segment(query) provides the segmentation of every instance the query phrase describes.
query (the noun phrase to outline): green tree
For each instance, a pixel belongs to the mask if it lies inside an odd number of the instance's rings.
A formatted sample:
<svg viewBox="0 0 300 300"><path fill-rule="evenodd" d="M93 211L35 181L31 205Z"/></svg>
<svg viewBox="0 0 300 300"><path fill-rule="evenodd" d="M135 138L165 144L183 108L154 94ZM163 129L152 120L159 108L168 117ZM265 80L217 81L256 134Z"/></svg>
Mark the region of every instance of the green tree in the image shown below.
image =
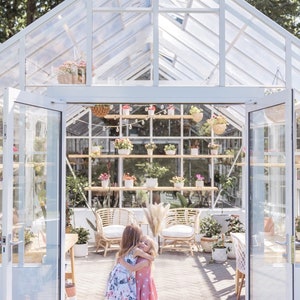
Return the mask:
<svg viewBox="0 0 300 300"><path fill-rule="evenodd" d="M296 36L300 38L300 0L247 0L247 2L269 17L277 23Z"/></svg>
<svg viewBox="0 0 300 300"><path fill-rule="evenodd" d="M41 16L56 6L64 0L40 0L38 1L34 0L0 0L0 20L1 18L0 27L0 42L2 43L27 26Z"/></svg>

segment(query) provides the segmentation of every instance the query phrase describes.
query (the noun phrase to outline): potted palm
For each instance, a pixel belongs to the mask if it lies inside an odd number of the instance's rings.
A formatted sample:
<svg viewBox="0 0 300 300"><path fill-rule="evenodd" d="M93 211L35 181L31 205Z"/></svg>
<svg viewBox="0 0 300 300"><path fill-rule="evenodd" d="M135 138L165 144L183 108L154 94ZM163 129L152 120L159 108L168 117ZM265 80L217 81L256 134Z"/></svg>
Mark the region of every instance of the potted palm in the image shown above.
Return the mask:
<svg viewBox="0 0 300 300"><path fill-rule="evenodd" d="M90 236L89 230L82 227L76 227L71 230L71 233L74 233L78 235L78 240L74 246L74 256L79 257L83 257L88 255L88 246L89 234Z"/></svg>
<svg viewBox="0 0 300 300"><path fill-rule="evenodd" d="M175 145L173 144L168 144L164 146L164 150L167 155L175 155L177 149Z"/></svg>
<svg viewBox="0 0 300 300"><path fill-rule="evenodd" d="M212 248L213 244L217 242L218 238L218 236L221 232L222 225L214 218L210 215L208 215L208 216L201 219L200 222L200 234L202 234L202 236L200 240L200 243L204 252L212 252Z"/></svg>

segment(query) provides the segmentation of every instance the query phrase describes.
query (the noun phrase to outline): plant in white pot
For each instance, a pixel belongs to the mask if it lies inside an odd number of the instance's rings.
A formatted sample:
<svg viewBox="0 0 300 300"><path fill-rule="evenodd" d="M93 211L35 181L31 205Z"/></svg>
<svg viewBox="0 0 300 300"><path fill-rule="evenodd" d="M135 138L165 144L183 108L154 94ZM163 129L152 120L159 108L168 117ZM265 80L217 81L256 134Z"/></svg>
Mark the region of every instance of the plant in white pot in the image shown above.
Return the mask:
<svg viewBox="0 0 300 300"><path fill-rule="evenodd" d="M212 249L212 260L216 262L217 263L222 263L226 261L227 259L227 248L225 244L224 234L217 240L217 242L213 244Z"/></svg>
<svg viewBox="0 0 300 300"><path fill-rule="evenodd" d="M202 248L204 252L212 252L212 248L213 244L217 242L218 238L218 236L221 232L222 225L214 218L210 215L208 215L208 216L201 219L200 222L200 232L203 236L201 237L200 242Z"/></svg>
<svg viewBox="0 0 300 300"><path fill-rule="evenodd" d="M72 229L71 233L74 233L78 235L78 240L74 246L74 256L77 257L83 257L88 255L88 242L90 234L89 230L85 228L81 227L77 227Z"/></svg>
<svg viewBox="0 0 300 300"><path fill-rule="evenodd" d="M226 222L228 222L228 228L226 232L225 233L225 245L227 248L227 257L230 258L235 259L236 257L234 246L231 236L231 233L244 233L245 231L244 225L240 220L238 215L231 215L230 218L226 219Z"/></svg>
<svg viewBox="0 0 300 300"><path fill-rule="evenodd" d="M175 155L176 151L177 150L176 145L172 144L168 144L164 146L164 150L167 155Z"/></svg>
<svg viewBox="0 0 300 300"><path fill-rule="evenodd" d="M155 143L151 142L150 142L146 144L145 143L145 147L147 151L148 155L152 155L154 150L158 147L157 146Z"/></svg>
<svg viewBox="0 0 300 300"><path fill-rule="evenodd" d="M145 162L147 163L136 164L136 166L144 170L146 179L146 186L151 188L153 187L157 187L158 185L158 179L162 177L169 169L165 167L160 166L158 163L151 163Z"/></svg>

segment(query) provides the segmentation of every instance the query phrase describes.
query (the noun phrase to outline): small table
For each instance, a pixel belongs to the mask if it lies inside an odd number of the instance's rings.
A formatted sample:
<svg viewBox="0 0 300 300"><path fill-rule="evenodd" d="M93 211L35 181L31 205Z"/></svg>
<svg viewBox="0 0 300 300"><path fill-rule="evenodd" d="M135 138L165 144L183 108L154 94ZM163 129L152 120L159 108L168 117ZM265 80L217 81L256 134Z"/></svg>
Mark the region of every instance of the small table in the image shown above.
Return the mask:
<svg viewBox="0 0 300 300"><path fill-rule="evenodd" d="M65 252L66 254L69 250L71 266L71 272L66 272L65 275L65 279L71 279L73 284L75 284L75 267L74 250L74 246L78 240L78 234L65 234Z"/></svg>

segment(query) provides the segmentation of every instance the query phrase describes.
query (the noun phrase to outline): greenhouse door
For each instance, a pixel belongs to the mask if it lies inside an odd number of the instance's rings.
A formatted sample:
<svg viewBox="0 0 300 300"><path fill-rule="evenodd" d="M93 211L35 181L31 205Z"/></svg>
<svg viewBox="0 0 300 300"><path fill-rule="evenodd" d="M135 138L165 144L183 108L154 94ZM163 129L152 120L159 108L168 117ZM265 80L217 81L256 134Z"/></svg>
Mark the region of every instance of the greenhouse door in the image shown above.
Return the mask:
<svg viewBox="0 0 300 300"><path fill-rule="evenodd" d="M7 89L3 106L3 152L1 146L1 164L4 168L1 168L0 219L1 239L0 270L0 299L10 300L29 299L62 299L61 277L62 273L61 261L62 255L61 245L62 235L61 220L63 187L61 183L64 175L64 161L61 156L64 152L62 141L64 137L62 128L63 120L62 106L47 98L12 89Z"/></svg>
<svg viewBox="0 0 300 300"><path fill-rule="evenodd" d="M264 97L261 101L247 105L247 112L248 170L247 174L248 196L248 219L247 234L248 246L246 252L248 271L246 275L248 299L293 299L293 267L292 260L294 251L290 249L293 245L293 187L294 183L293 176L293 158L294 136L293 132L294 110L291 91L285 91Z"/></svg>

